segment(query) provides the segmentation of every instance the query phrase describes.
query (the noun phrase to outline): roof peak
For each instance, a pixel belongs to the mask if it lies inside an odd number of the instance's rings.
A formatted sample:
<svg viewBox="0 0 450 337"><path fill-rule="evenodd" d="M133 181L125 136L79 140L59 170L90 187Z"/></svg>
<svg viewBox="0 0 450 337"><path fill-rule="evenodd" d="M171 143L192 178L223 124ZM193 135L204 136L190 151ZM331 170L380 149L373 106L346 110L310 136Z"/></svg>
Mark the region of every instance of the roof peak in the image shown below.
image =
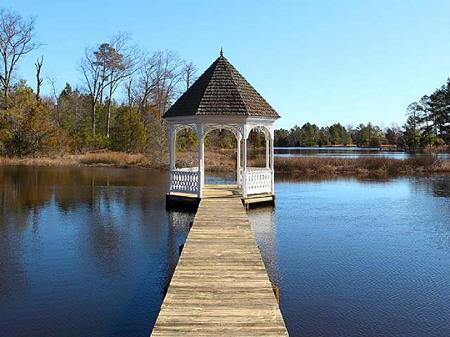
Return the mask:
<svg viewBox="0 0 450 337"><path fill-rule="evenodd" d="M241 116L260 117L279 118L278 114L250 84L246 80L223 55L223 48L221 48L219 57L189 88L169 109L164 115L163 118L178 117L208 115L221 116Z"/></svg>

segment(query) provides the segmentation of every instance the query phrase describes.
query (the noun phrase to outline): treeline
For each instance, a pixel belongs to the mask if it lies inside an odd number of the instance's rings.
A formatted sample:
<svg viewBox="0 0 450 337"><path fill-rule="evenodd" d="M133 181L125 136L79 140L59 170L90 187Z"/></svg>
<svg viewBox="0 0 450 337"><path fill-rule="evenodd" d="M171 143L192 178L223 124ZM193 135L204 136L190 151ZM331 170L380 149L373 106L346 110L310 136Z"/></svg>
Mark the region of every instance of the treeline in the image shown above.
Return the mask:
<svg viewBox="0 0 450 337"><path fill-rule="evenodd" d="M411 103L407 108L407 121L402 127L394 126L384 129L370 123L366 124L360 124L356 127L350 126L345 127L338 123L325 127L319 128L316 124L307 123L300 127L296 125L289 130L283 129L275 130L275 146L333 146L337 145L344 146L377 147L387 145L395 146L413 152L419 150L437 148L450 145L450 78L445 84L430 95L425 95L417 102Z"/></svg>
<svg viewBox="0 0 450 337"><path fill-rule="evenodd" d="M404 132L398 126L393 126L383 130L379 127L370 123L366 124L360 124L355 128L351 126L345 127L338 123L325 127L320 128L314 124L306 123L301 127L295 126L289 130L283 129L279 129L275 130L275 146L349 146L372 147L378 147L382 145L394 145L400 147L405 147L405 142Z"/></svg>
<svg viewBox="0 0 450 337"><path fill-rule="evenodd" d="M404 128L404 133L409 147L413 149L433 146L450 145L450 78L444 85L437 89L430 95L425 95L417 102L412 103L408 106L407 111L408 118Z"/></svg>
<svg viewBox="0 0 450 337"><path fill-rule="evenodd" d="M0 10L0 154L11 156L46 155L52 153L77 152L88 150L108 149L120 151L148 153L155 157L162 156L166 149L166 129L161 119L162 115L172 103L195 79L196 70L192 63L185 61L172 51L159 51L149 54L137 47L127 35L119 34L107 41L79 52L82 56L79 67L82 82L75 85L67 83L64 87L58 88L57 79L43 75L45 68L45 57L38 58L35 64L36 82L31 86L23 80L14 80L17 76L17 68L24 56L40 48L34 35L35 23L33 19L24 18L19 14L6 10ZM47 96L42 95L42 87L46 82L51 89L51 94Z"/></svg>

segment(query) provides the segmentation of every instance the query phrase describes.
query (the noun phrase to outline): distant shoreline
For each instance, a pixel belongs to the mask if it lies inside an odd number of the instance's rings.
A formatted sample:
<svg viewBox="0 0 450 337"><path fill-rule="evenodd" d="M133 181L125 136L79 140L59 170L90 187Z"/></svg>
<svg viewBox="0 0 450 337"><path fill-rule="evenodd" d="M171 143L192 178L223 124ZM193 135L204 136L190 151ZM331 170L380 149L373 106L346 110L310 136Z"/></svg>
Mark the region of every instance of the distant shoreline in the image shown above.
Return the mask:
<svg viewBox="0 0 450 337"><path fill-rule="evenodd" d="M376 151L391 152L416 153L424 154L445 153L450 153L450 147L445 146L441 147L427 148L420 148L413 152L401 147L394 145L383 145L375 147L366 146L348 145L332 145L320 146L275 146L275 149L288 149L311 150L325 150L329 149L331 150L340 149L362 151Z"/></svg>
<svg viewBox="0 0 450 337"><path fill-rule="evenodd" d="M402 159L396 159L379 157L371 158L338 158L312 157L275 157L275 169L277 173L294 177L314 178L329 177L365 177L384 178L388 177L443 174L450 174L450 160L439 160L432 157L424 156ZM94 152L85 154L67 155L60 157L36 157L12 158L0 157L0 165L4 166L13 165L17 166L76 167L93 167L140 168L162 170L167 170L167 164L159 162L155 163L148 157L142 154L131 154L120 152ZM209 172L235 172L235 156L233 151L212 151L206 154L206 167ZM189 166L188 162L192 155L181 152L179 156L179 166ZM264 161L260 159L249 160L249 166L261 166Z"/></svg>

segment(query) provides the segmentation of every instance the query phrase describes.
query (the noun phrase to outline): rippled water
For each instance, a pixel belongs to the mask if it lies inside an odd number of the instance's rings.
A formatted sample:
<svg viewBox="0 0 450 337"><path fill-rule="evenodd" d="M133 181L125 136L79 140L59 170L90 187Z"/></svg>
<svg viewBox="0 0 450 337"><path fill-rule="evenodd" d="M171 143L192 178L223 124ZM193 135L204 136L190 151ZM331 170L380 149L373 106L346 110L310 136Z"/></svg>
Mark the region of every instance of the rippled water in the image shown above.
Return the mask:
<svg viewBox="0 0 450 337"><path fill-rule="evenodd" d="M152 171L133 169L0 167L0 337L71 336L108 337L148 336L157 316L164 289L178 258L178 246L184 242L193 215L180 211L166 212L164 199L168 175ZM281 289L281 309L291 336L368 336L449 337L450 330L450 177L435 177L375 181L335 180L311 182L280 180L276 183L277 207L252 210L249 214L271 278ZM210 182L229 181L229 176L208 178Z"/></svg>
<svg viewBox="0 0 450 337"><path fill-rule="evenodd" d="M91 168L10 168L0 167L0 337L66 336L87 336L91 337L110 336L148 336L156 319L162 299L164 286L170 277L178 258L178 246L184 242L192 215L188 213L165 211L166 174L142 170L131 170Z"/></svg>
<svg viewBox="0 0 450 337"><path fill-rule="evenodd" d="M387 182L346 180L311 182L299 182L281 181L276 184L277 204L275 209L268 208L250 211L250 218L272 280L281 288L281 309L291 336L343 336L383 336L450 337L450 177L424 178L398 179Z"/></svg>

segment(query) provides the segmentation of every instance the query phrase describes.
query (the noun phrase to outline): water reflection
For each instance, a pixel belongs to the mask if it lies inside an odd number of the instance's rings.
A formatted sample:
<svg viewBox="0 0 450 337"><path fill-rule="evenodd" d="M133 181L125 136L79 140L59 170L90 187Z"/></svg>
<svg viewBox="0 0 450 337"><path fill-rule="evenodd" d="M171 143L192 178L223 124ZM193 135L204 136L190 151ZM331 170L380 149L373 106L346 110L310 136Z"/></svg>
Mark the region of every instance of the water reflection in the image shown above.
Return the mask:
<svg viewBox="0 0 450 337"><path fill-rule="evenodd" d="M412 178L413 182L413 186L415 187L416 191L420 191L424 193L438 197L449 198L450 196L450 180L445 176L437 176L433 177L423 178L418 177L416 178Z"/></svg>
<svg viewBox="0 0 450 337"><path fill-rule="evenodd" d="M446 160L450 159L450 153L422 154L413 154L401 151L381 151L380 148L369 148L347 147L275 147L275 157L315 157L338 158L365 158L376 157L398 159L406 159L415 156L433 156L439 159Z"/></svg>
<svg viewBox="0 0 450 337"><path fill-rule="evenodd" d="M382 181L335 180L302 182L286 179L277 183L277 205L275 209L251 210L249 214L254 232L270 275L281 289L281 309L291 336L389 336L442 337L450 335L450 308L448 304L450 297L450 221L450 177L436 177L404 178Z"/></svg>
<svg viewBox="0 0 450 337"><path fill-rule="evenodd" d="M167 183L167 174L145 170L96 168L58 168L2 167L0 171L0 322L0 336L148 336L157 316L162 299L164 288L171 276L178 258L178 246L184 243L193 214L181 212L166 212L164 199Z"/></svg>

